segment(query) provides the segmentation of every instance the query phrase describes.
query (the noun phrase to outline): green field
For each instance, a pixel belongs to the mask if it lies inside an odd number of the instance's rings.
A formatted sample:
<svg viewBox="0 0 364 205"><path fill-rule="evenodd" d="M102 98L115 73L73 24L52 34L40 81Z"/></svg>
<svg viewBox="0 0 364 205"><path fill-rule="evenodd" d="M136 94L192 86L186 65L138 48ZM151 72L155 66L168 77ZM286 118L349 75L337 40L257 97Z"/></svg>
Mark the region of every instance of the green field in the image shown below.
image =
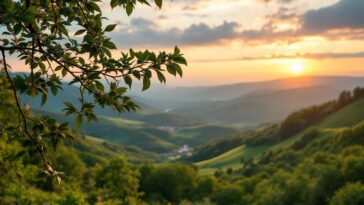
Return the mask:
<svg viewBox="0 0 364 205"><path fill-rule="evenodd" d="M210 174L214 173L217 169L238 168L241 164L241 159L248 160L258 156L265 152L272 150L272 151L277 150L281 148L286 147L294 143L302 135L300 134L290 138L272 146L270 145L251 147L244 145L238 147L222 154L214 158L199 162L195 164L199 168L201 173Z"/></svg>
<svg viewBox="0 0 364 205"><path fill-rule="evenodd" d="M211 174L218 169L235 168L241 166L241 158L248 159L255 157L270 148L268 146L252 147L248 147L244 145L243 145L227 152L214 158L200 162L196 163L196 164L199 168L201 173L210 174Z"/></svg>

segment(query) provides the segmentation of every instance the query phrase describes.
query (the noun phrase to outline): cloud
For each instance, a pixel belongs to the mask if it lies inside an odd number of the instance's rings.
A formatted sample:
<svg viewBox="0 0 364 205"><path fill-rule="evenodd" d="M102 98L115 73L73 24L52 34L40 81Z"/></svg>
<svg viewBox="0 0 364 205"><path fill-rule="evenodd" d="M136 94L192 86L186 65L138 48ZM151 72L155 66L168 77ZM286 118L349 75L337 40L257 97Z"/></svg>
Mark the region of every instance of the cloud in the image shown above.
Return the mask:
<svg viewBox="0 0 364 205"><path fill-rule="evenodd" d="M210 27L207 25L202 23L198 24L195 24L191 26L182 32L181 39L181 43L188 44L204 44L208 43L215 42L226 39L236 38L238 34L235 30L238 25L239 24L235 23L224 22L224 23L218 26L214 27Z"/></svg>
<svg viewBox="0 0 364 205"><path fill-rule="evenodd" d="M341 0L341 1L331 6L315 10L309 11L302 16L303 25L302 28L302 32L309 34L319 34L330 30L345 29L364 29L364 2L361 0Z"/></svg>
<svg viewBox="0 0 364 205"><path fill-rule="evenodd" d="M295 0L257 0L265 3L277 2L280 3L290 3L294 1Z"/></svg>
<svg viewBox="0 0 364 205"><path fill-rule="evenodd" d="M182 10L184 11L197 12L202 9L203 9L212 5L222 5L234 3L238 3L242 1L243 0L182 0L178 1L172 1L168 2L175 5L176 4L182 5Z"/></svg>
<svg viewBox="0 0 364 205"><path fill-rule="evenodd" d="M265 43L281 42L290 43L296 42L307 36L319 36L329 40L335 40L340 39L353 40L364 39L364 2L361 0L342 0L330 6L314 10L310 10L301 15L297 15L293 9L282 8L276 13L266 16L266 24L261 29L253 30L244 30L241 35L241 40L250 42ZM281 30L279 29L280 25L292 25L292 27Z"/></svg>
<svg viewBox="0 0 364 205"><path fill-rule="evenodd" d="M285 59L306 59L315 60L336 59L341 59L360 58L364 58L364 50L363 52L349 53L303 53L289 54L291 55L285 54L277 54L266 56L246 57L235 58L225 59L218 59L214 61L241 61L260 60L264 60ZM210 60L205 59L207 60L197 60L197 62L213 62Z"/></svg>
<svg viewBox="0 0 364 205"><path fill-rule="evenodd" d="M259 57L244 57L240 59L244 60L261 60L280 59L308 59L315 60L334 59L339 59L358 58L364 58L364 50L363 52L351 53L298 53L291 55L285 55L279 54L281 55L275 55Z"/></svg>
<svg viewBox="0 0 364 205"><path fill-rule="evenodd" d="M134 46L147 47L159 47L179 45L191 45L216 44L233 40L236 40L251 44L290 43L298 42L308 36L319 36L329 40L346 39L364 39L364 3L360 0L343 0L330 6L314 10L310 10L301 15L297 14L297 10L295 8L283 6L276 12L266 16L264 25L259 29L245 29L238 31L240 27L239 22L228 22L226 21L219 25L211 26L205 23L193 24L184 29L174 27L167 29L160 29L156 23L142 18L136 18L132 19L129 25L111 34L120 48L125 48ZM196 2L205 3L210 0L197 0ZM288 3L294 0L275 0ZM186 1L193 3L193 1L187 0Z"/></svg>
<svg viewBox="0 0 364 205"><path fill-rule="evenodd" d="M197 24L193 24L185 29L172 28L165 30L160 30L156 24L151 21L141 18L136 18L131 20L131 24L128 28L124 28L111 34L111 36L117 44L124 48L134 46L155 46L160 47L164 46L185 45L196 45L212 43L216 43L225 40L235 38L240 34L235 31L239 24L232 22L224 22L220 25L212 26L203 23Z"/></svg>

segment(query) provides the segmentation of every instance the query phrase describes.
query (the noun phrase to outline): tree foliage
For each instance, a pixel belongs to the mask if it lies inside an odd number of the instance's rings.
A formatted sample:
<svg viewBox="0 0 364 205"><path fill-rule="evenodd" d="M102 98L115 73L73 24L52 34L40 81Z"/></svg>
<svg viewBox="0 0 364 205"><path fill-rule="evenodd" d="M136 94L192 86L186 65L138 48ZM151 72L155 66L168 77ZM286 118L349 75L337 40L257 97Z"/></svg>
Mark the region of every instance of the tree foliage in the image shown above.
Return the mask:
<svg viewBox="0 0 364 205"><path fill-rule="evenodd" d="M284 139L298 133L299 132L318 122L327 116L341 109L347 105L355 101L356 100L364 97L364 89L357 87L352 92L348 91L343 91L336 100L334 100L318 105L309 107L293 113L288 116L281 125L280 132L280 136Z"/></svg>
<svg viewBox="0 0 364 205"><path fill-rule="evenodd" d="M189 197L193 192L195 186L195 182L197 175L196 170L192 167L188 165L180 164L164 164L166 165L143 167L141 171L142 176L141 185L141 190L146 193L146 197L149 198L165 199L169 202L178 202Z"/></svg>
<svg viewBox="0 0 364 205"><path fill-rule="evenodd" d="M139 184L138 177L138 172L132 171L127 162L124 158L121 158L110 161L110 163L98 172L96 178L96 186L100 188L104 189L106 198L114 198L122 200L126 202L130 203L130 201L139 197L138 188Z"/></svg>
<svg viewBox="0 0 364 205"><path fill-rule="evenodd" d="M20 0L1 0L0 5L0 25L3 31L0 41L0 48L2 60L2 66L14 96L21 121L21 132L28 137L42 158L48 174L57 176L57 171L53 169L46 156L45 143L50 142L56 146L58 142L70 136L67 132L67 123L60 124L47 117L32 117L29 113L29 107L24 105L19 98L19 93L35 97L40 96L42 105L46 104L49 95L57 95L62 89L62 81L68 79L69 83L79 86L79 106L64 101L64 111L66 115L73 115L79 127L84 121L88 122L98 120L93 111L96 106L104 107L109 106L118 112L133 111L139 107L127 95L128 87L132 87L133 81L138 80L143 83L143 90L147 90L151 84L151 79L154 75L162 83L166 82L165 73L182 76L182 66L188 64L177 46L171 53L163 52L155 53L147 50L143 51L136 51L132 49L117 54L117 47L107 35L115 29L117 25L108 23L108 19L103 16L100 6L101 0ZM120 8L130 15L138 4L161 7L163 0L111 0L110 5L113 9ZM9 54L24 63L28 70L29 74L13 78L10 74L11 65L7 62ZM93 99L88 101L84 98L85 94L91 95Z"/></svg>

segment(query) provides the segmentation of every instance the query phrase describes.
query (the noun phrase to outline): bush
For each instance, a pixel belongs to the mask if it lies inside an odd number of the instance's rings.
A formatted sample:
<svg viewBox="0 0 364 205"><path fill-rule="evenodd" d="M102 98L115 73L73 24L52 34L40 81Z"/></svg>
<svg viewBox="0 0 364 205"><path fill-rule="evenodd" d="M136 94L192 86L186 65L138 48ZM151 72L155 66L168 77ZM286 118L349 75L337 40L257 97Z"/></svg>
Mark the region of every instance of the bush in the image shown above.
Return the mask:
<svg viewBox="0 0 364 205"><path fill-rule="evenodd" d="M363 185L359 183L351 183L349 184L348 184L342 188L332 197L330 201L330 205L363 205L364 203L364 185Z"/></svg>

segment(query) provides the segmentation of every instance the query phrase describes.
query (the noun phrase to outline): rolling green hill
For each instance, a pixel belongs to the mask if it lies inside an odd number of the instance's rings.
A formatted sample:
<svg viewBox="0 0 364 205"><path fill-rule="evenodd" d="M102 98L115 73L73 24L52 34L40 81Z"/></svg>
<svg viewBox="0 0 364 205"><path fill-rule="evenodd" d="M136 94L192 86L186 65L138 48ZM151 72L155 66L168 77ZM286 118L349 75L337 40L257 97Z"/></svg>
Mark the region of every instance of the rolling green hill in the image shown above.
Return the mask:
<svg viewBox="0 0 364 205"><path fill-rule="evenodd" d="M258 146L246 144L242 141L243 144L219 155L215 157L195 163L196 166L200 168L200 172L206 174L213 174L217 169L237 168L241 168L242 164L242 159L247 160L256 159L267 153L288 148L298 142L302 141L312 127L318 129L319 133L315 138L308 140L312 141L323 137L336 135L349 126L352 126L364 120L364 99L362 98L356 100L343 108L327 116L315 125L305 129L291 137L277 143L258 145Z"/></svg>
<svg viewBox="0 0 364 205"><path fill-rule="evenodd" d="M155 161L159 160L157 155L153 153L144 151L136 147L113 144L99 139L94 137L89 136L85 136L74 131L73 135L75 138L75 140L66 140L65 142L66 148L74 148L74 150L77 154L88 166L92 166L98 163L107 163L110 159L119 157L124 156L130 161L136 163Z"/></svg>
<svg viewBox="0 0 364 205"><path fill-rule="evenodd" d="M343 109L338 111L339 112L334 113L325 119L317 125L318 127L329 128L336 128L349 126L357 123L363 120L364 118L364 99L361 99L357 101L348 106Z"/></svg>
<svg viewBox="0 0 364 205"><path fill-rule="evenodd" d="M172 134L166 131L161 130L147 126L141 122L109 117L100 116L97 122L92 122L88 124L83 125L80 130L84 133L110 142L119 144L136 146L144 149L149 151L158 152L166 152L172 149L176 148L176 146L166 141L162 140L162 137L166 139L170 138ZM43 115L47 115L52 117L62 122L67 121L73 122L70 125L74 127L73 118L67 117L60 113L49 112L41 110L34 110L35 113Z"/></svg>
<svg viewBox="0 0 364 205"><path fill-rule="evenodd" d="M291 146L305 135L305 131L290 138L273 145L266 145L256 146L242 145L229 151L210 159L203 161L195 163L196 166L199 167L201 174L213 174L216 170L220 169L235 168L241 168L242 164L242 160L248 160L256 158L266 153L279 150L284 149ZM330 135L331 134L335 134L341 131L343 129L322 129L320 133L321 137Z"/></svg>
<svg viewBox="0 0 364 205"><path fill-rule="evenodd" d="M282 120L286 116L292 112L307 106L323 102L331 99L338 95L339 91L325 86L314 86L312 87L307 87L283 90L270 91L251 93L235 99L206 102L183 108L176 109L175 112L186 114L193 116L200 116L209 119L214 119L218 121L248 124L258 124Z"/></svg>
<svg viewBox="0 0 364 205"><path fill-rule="evenodd" d="M202 102L209 102L219 100L229 100L238 98L247 94L263 91L269 91L286 90L306 87L323 86L330 87L335 90L340 90L351 89L357 86L363 86L364 82L362 77L332 76L301 76L299 77L285 78L281 79L259 82L238 83L234 84L213 86L197 87L174 87L156 86L145 92L141 93L133 90L134 95L142 96L145 99L149 99L144 102L150 102L155 107L161 106L165 109L183 107L187 104L193 105ZM154 97L158 95L158 98Z"/></svg>

